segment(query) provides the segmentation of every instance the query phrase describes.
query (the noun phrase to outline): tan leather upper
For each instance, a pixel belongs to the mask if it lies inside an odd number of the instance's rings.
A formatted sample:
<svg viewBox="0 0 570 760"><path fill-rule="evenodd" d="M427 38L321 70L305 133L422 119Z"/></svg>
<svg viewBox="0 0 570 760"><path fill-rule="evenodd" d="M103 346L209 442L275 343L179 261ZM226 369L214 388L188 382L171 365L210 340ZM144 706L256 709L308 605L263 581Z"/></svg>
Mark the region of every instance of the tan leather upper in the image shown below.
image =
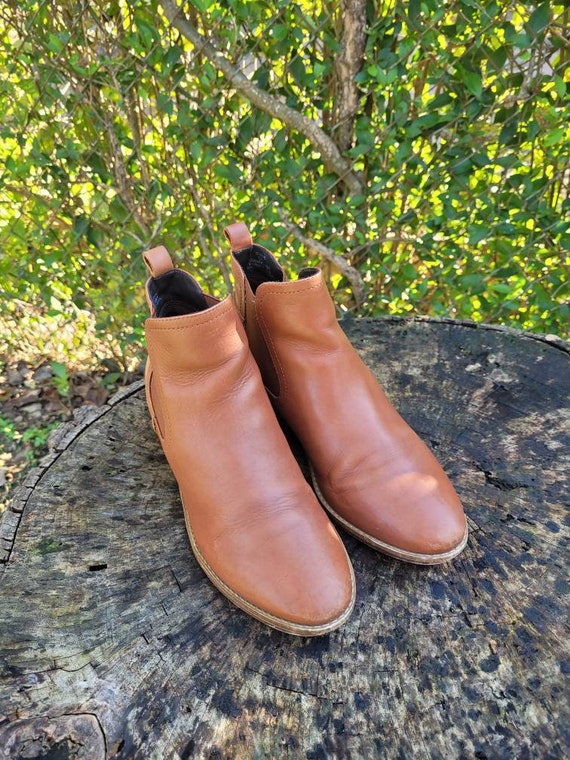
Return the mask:
<svg viewBox="0 0 570 760"><path fill-rule="evenodd" d="M261 283L254 294L235 255L233 265L247 333L253 336L253 345L264 343L263 351L253 350L276 407L297 434L312 464L321 493L334 512L359 531L412 555L440 555L460 545L466 534L466 522L461 504L449 480L430 451L395 410L376 380L354 350L338 324L333 303L320 270L309 270L301 280Z"/></svg>
<svg viewBox="0 0 570 760"><path fill-rule="evenodd" d="M239 317L231 297L217 303L209 297L207 309L190 314L166 318L149 318L145 325L149 359L146 372L147 399L161 443L179 485L192 539L207 564L229 589L257 609L284 620L307 625L320 625L335 619L351 606L354 594L352 573L342 542L300 472L274 416Z"/></svg>

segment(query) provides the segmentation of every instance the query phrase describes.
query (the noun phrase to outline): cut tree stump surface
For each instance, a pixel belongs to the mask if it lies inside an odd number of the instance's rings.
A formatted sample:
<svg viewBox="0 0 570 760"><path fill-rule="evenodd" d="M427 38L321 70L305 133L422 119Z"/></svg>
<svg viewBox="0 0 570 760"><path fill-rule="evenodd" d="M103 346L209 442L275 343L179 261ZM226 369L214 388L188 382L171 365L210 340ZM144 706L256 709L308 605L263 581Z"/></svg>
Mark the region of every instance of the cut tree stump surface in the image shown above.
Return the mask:
<svg viewBox="0 0 570 760"><path fill-rule="evenodd" d="M208 581L190 552L176 484L150 425L141 384L129 387L105 407L89 411L58 432L52 453L14 496L0 529L0 757L45 759L168 758L560 758L567 756L570 719L565 680L569 669L567 553L569 487L568 448L570 377L569 347L561 341L497 328L440 321L390 319L345 321L346 332L404 417L433 449L459 491L469 518L470 536L467 550L453 563L424 569L388 558L342 534L355 568L358 591L354 615L344 627L321 639L296 638L270 629L235 608Z"/></svg>

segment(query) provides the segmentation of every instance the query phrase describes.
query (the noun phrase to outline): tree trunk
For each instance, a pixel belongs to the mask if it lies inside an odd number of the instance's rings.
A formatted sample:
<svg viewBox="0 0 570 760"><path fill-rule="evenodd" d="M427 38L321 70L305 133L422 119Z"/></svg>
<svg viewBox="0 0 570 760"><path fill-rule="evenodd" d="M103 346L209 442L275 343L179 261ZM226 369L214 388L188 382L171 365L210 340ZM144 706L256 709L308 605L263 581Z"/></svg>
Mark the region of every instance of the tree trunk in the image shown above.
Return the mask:
<svg viewBox="0 0 570 760"><path fill-rule="evenodd" d="M364 55L366 40L366 0L341 0L339 10L338 31L337 35L340 41L340 49L335 56L334 63L334 80L335 100L332 117L333 136L339 149L343 154L351 148L353 143L354 122L359 106L360 92L355 78L360 71Z"/></svg>
<svg viewBox="0 0 570 760"><path fill-rule="evenodd" d="M569 667L565 612L568 482L569 348L563 342L496 328L448 322L390 318L346 321L345 330L407 420L435 451L463 499L470 524L470 542L458 561L426 569L389 559L344 534L359 588L354 615L342 629L317 639L297 638L269 629L232 606L205 578L189 549L177 488L150 425L140 383L61 430L48 460L29 477L0 524L4 561L0 589L0 758L111 758L556 758L565 756L564 732L570 724L569 704L563 698L563 678Z"/></svg>

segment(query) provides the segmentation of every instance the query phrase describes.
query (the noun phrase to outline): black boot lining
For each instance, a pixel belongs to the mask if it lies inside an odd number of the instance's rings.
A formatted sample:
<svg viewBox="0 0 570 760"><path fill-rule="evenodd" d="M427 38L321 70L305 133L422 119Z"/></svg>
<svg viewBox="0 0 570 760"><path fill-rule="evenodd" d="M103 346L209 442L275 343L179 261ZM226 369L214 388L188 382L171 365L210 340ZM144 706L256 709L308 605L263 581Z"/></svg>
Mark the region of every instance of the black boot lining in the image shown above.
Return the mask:
<svg viewBox="0 0 570 760"><path fill-rule="evenodd" d="M285 280L283 271L269 251L262 247L257 245L253 245L234 254L236 259L242 268L254 294L259 285L265 282L281 282Z"/></svg>
<svg viewBox="0 0 570 760"><path fill-rule="evenodd" d="M155 317L167 317L180 316L197 312L207 309L209 305L198 283L184 271L177 269L173 269L155 278L151 278L148 285L149 296L153 306Z"/></svg>
<svg viewBox="0 0 570 760"><path fill-rule="evenodd" d="M306 267L299 271L298 276L299 280L313 276L319 273L319 269L314 267Z"/></svg>

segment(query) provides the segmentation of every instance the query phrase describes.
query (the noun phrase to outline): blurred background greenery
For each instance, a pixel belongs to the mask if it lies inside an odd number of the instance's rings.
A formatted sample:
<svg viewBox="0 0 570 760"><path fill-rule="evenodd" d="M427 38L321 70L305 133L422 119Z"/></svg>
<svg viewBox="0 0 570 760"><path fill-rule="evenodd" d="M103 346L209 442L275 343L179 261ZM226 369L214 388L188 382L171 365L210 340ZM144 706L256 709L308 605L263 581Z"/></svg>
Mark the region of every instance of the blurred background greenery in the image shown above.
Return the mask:
<svg viewBox="0 0 570 760"><path fill-rule="evenodd" d="M61 362L88 366L110 356L122 370L142 358L145 271L139 253L161 242L170 248L177 264L196 273L209 292L223 297L230 287L223 226L245 219L257 240L279 254L289 272L307 265L322 265L340 311L369 316L396 314L444 316L499 323L533 331L566 334L568 317L570 137L569 3L498 0L407 0L235 1L22 0L2 3L0 14L0 287L3 303L0 325L0 352L13 358L23 350Z"/></svg>

